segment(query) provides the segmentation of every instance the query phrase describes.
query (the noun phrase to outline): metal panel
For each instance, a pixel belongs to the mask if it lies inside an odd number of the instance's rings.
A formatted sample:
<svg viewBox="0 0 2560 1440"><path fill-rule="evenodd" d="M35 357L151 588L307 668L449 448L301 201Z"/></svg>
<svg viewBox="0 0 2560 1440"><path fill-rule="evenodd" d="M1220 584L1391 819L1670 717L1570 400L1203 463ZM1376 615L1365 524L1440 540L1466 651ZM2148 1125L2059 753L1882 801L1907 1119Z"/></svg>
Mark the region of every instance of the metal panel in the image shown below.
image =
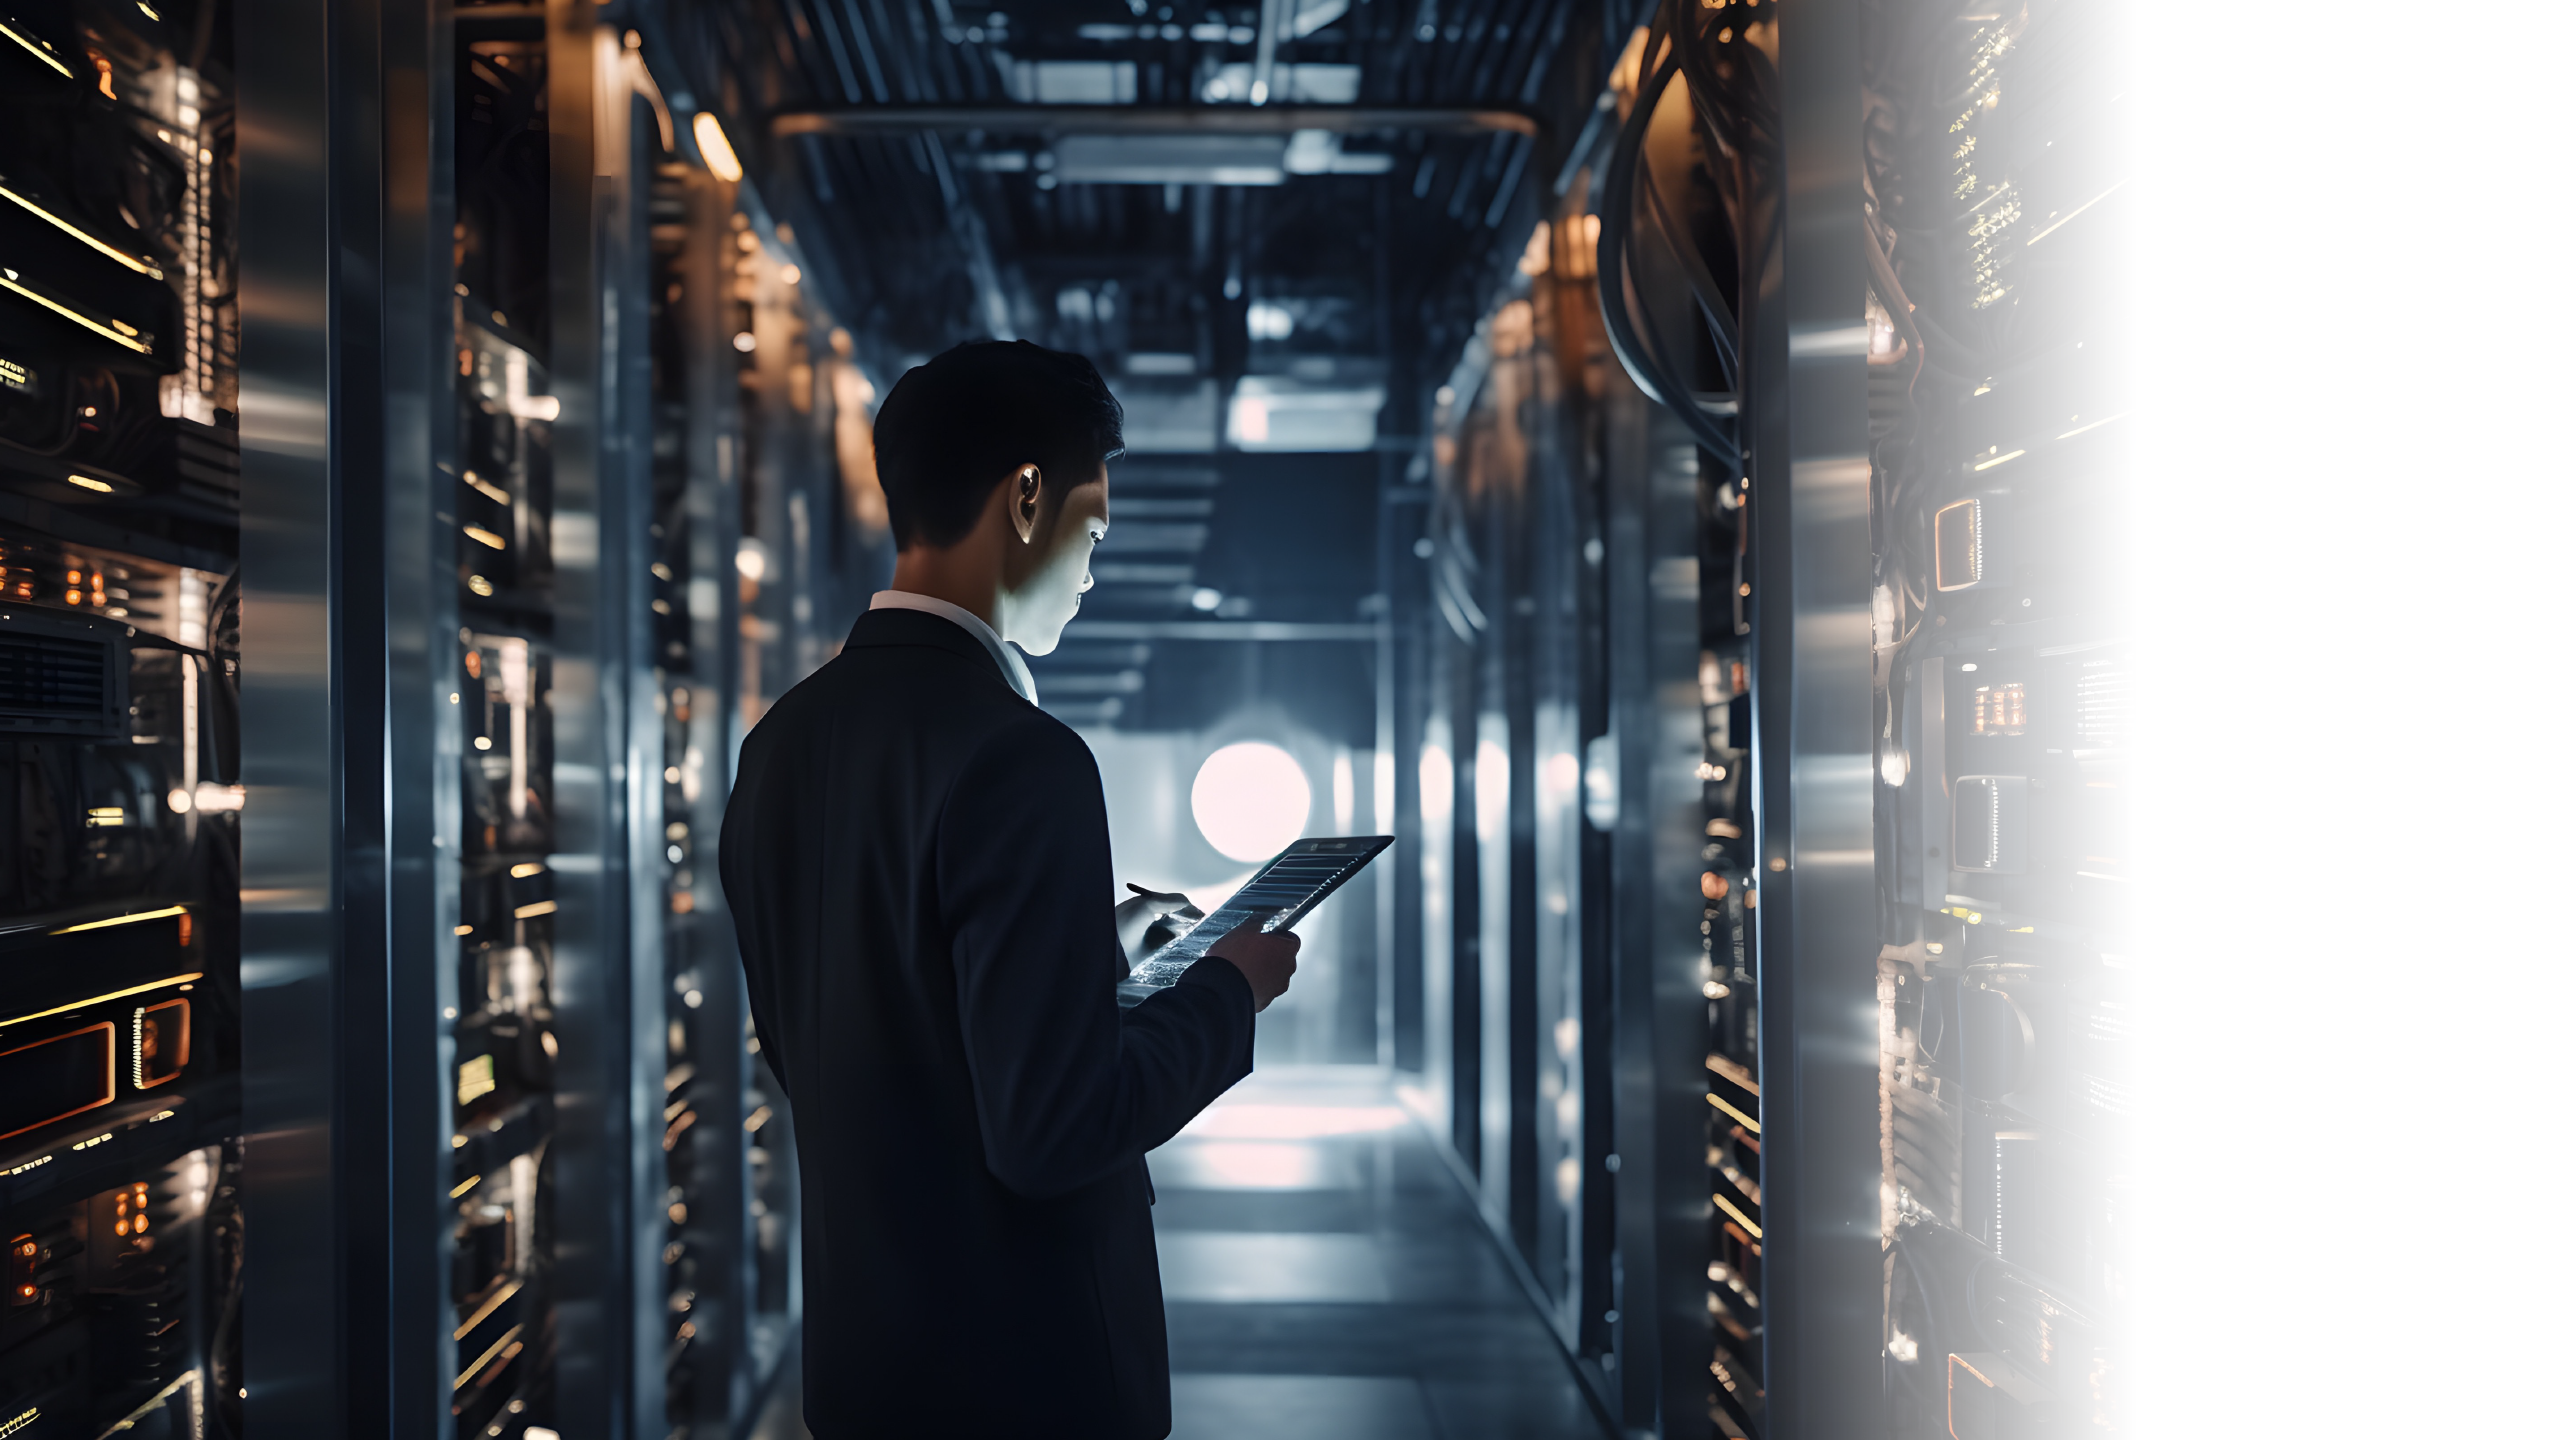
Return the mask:
<svg viewBox="0 0 2560 1440"><path fill-rule="evenodd" d="M632 1159L627 813L628 633L623 611L638 557L628 545L603 543L622 532L629 490L612 468L621 446L613 283L626 283L629 218L627 102L617 104L593 10L584 0L550 0L547 10L552 191L551 377L560 408L553 430L554 688L558 896L553 988L563 1060L559 1092L556 1213L579 1221L556 1225L559 1335L558 1415L567 1436L600 1437L624 1434L631 1422L623 1335L635 1278L623 1261L630 1221L623 1176Z"/></svg>
<svg viewBox="0 0 2560 1440"><path fill-rule="evenodd" d="M368 530L342 526L342 579L364 578L372 620L366 633L342 637L349 654L380 666L379 715L367 732L349 715L350 748L379 734L378 767L351 764L347 783L383 797L378 824L367 828L384 895L378 938L361 966L382 1006L372 1025L385 1039L363 1073L381 1094L380 1154L363 1213L381 1217L364 1292L352 1287L350 1332L379 1347L379 1389L356 1397L349 1433L432 1433L447 1409L445 1356L453 1344L437 1303L445 1282L442 1246L419 1241L442 1230L450 1155L445 1077L453 1064L449 1031L440 1018L451 1005L459 822L459 712L446 698L455 692L454 599L441 562L452 550L449 326L451 175L439 142L450 126L449 35L429 0L389 0L374 31L381 86L362 134L381 134L378 183L350 194L341 212L360 208L373 224L380 279L370 293L343 285L338 303L348 331L366 323L376 338L364 402L379 455L379 485L353 487L373 494ZM357 376L341 365L341 409L349 409Z"/></svg>
<svg viewBox="0 0 2560 1440"><path fill-rule="evenodd" d="M342 1042L335 971L338 893L335 698L330 314L329 43L334 33L321 0L242 0L236 24L265 43L240 49L242 574L243 949L245 1201L261 1229L279 1241L247 1248L244 1311L248 1423L260 1433L324 1436L341 1433L346 1368L338 1295L339 1219L334 1089Z"/></svg>
<svg viewBox="0 0 2560 1440"><path fill-rule="evenodd" d="M1765 1298L1769 1433L1781 1440L1873 1435L1881 1424L1877 1379L1882 1182L1873 1051L1876 1026L1867 446L1857 13L1845 0L1814 0L1788 13L1782 64L1785 212L1777 293L1763 295L1748 372L1785 381L1747 396L1758 533L1754 773L1758 780L1763 1011Z"/></svg>
<svg viewBox="0 0 2560 1440"><path fill-rule="evenodd" d="M1607 585L1610 697L1620 808L1612 833L1611 896L1616 993L1612 1028L1620 1323L1616 1353L1622 1421L1630 1434L1674 1434L1705 1378L1704 1309L1665 1278L1700 1273L1707 1206L1694 1100L1704 1088L1698 1064L1703 999L1695 980L1693 858L1702 829L1697 769L1704 742L1699 698L1694 446L1665 412L1614 386L1608 438Z"/></svg>
<svg viewBox="0 0 2560 1440"><path fill-rule="evenodd" d="M666 688L658 671L649 559L659 552L652 536L655 426L652 395L650 207L656 134L654 109L637 92L637 59L610 36L596 48L600 68L596 157L599 266L603 283L599 407L601 484L613 501L599 521L604 561L617 572L601 592L600 625L620 668L621 743L607 781L626 824L620 837L627 960L623 983L627 1081L609 1132L618 1152L619 1209L628 1217L614 1252L626 1301L607 1346L619 1339L631 1435L656 1437L666 1426L665 1148L667 986L662 983L668 895L656 878L664 871Z"/></svg>

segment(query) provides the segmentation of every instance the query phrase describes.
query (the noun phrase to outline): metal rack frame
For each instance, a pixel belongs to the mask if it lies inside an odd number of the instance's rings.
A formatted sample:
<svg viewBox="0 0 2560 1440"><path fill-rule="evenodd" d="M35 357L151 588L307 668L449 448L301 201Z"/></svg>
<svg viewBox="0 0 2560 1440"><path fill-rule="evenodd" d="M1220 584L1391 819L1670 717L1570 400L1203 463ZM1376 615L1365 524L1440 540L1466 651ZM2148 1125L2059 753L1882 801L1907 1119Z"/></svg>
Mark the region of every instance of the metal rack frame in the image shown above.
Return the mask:
<svg viewBox="0 0 2560 1440"><path fill-rule="evenodd" d="M564 1435L663 1434L663 1079L667 998L658 977L667 901L650 584L649 205L658 103L621 31L584 0L458 7L441 0L241 0L242 271L245 612L244 984L247 1142L249 1423L263 1433L447 1435L456 1354L443 1303L450 1173L463 733L456 711L455 487L453 70L464 30L542 41L549 53L556 535L556 729L560 1183L558 1416ZM736 742L738 372L711 283L684 322L701 365L689 447L696 569L719 598L697 621L709 780L715 800ZM799 1297L789 1285L761 1330L731 1326L717 1370L718 1410L695 1435L743 1427L788 1352ZM735 1079L706 1098L723 1135L738 1131L754 1075L733 968L706 964L704 1020ZM737 1190L711 1206L738 1257L755 1253L744 1141L723 1152ZM791 493L833 493L825 446L807 444L779 479ZM787 610L815 585L823 551L770 576ZM704 929L719 929L715 851L692 853ZM754 200L721 187L705 226Z"/></svg>

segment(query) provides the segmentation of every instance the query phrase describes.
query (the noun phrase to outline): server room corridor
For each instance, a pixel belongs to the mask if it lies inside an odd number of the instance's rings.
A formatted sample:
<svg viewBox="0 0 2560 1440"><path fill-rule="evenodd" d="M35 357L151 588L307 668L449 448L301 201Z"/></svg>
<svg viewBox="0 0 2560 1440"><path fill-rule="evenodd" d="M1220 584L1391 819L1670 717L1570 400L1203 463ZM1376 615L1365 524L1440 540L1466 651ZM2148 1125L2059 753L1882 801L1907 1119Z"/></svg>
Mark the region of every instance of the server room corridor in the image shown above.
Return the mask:
<svg viewBox="0 0 2560 1440"><path fill-rule="evenodd" d="M1598 1440L1605 1434L1556 1344L1416 1116L1397 1100L1387 1070L1353 1065L1278 1066L1255 1073L1149 1158L1171 1347L1175 1440ZM795 1386L784 1384L751 1440L801 1440Z"/></svg>
<svg viewBox="0 0 2560 1440"><path fill-rule="evenodd" d="M2128 571L2107 527L2129 489L2122 315L2074 287L2110 264L2123 224L2114 0L1923 8L1850 0L61 0L0 17L0 1436L0 1440L796 1440L807 1433L1284 1440L2024 1440L2121 1432L2132 983Z"/></svg>

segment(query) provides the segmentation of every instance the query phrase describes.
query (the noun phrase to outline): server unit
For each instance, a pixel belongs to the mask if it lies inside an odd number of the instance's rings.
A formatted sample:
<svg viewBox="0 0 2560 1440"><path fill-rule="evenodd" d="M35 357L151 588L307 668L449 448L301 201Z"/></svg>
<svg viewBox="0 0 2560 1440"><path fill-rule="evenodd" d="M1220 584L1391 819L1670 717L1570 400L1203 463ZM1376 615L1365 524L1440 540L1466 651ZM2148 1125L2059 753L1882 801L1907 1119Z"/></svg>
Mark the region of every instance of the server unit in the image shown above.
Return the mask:
<svg viewBox="0 0 2560 1440"><path fill-rule="evenodd" d="M1991 6L1937 16L1870 8L1867 261L1878 555L1878 885L1888 935L1878 963L1879 1084L1888 1109L1885 1320L1893 1436L2094 1435L2126 1426L2126 1176L2132 1046L2128 710L2137 661L2127 642L2131 574L2116 535L2130 494L2125 435L2128 318L2095 282L2123 271L2126 83L2113 6L2093 2L2050 7Z"/></svg>
<svg viewBox="0 0 2560 1440"><path fill-rule="evenodd" d="M278 663L248 667L240 724L249 776L246 1199L281 1243L251 1247L247 1411L263 1430L503 1437L729 1434L750 1416L791 1346L796 1205L780 1097L761 1092L709 845L743 723L740 677L776 611L814 633L838 619L817 579L845 544L830 406L790 403L806 373L830 397L831 328L757 246L777 240L749 191L709 171L686 87L660 88L627 21L579 4L332 7L268 0L244 8L248 301L247 611ZM758 503L807 527L802 548L745 555L740 526ZM753 670L768 697L826 653L804 645ZM749 467L756 434L776 460Z"/></svg>
<svg viewBox="0 0 2560 1440"><path fill-rule="evenodd" d="M880 537L863 531L850 507L838 436L867 426L866 387L836 331L803 292L787 245L749 191L675 155L673 114L643 71L652 104L635 111L636 156L648 180L645 302L648 363L632 382L648 393L646 534L648 654L635 671L633 773L644 778L635 819L635 960L633 1009L641 1086L654 1100L646 1144L636 1145L644 1302L641 1429L680 1438L741 1432L789 1359L799 1316L796 1160L787 1103L758 1053L716 868L719 821L735 744L780 692L832 656L851 620L834 601L837 568L871 569ZM666 75L681 102L681 66Z"/></svg>
<svg viewBox="0 0 2560 1440"><path fill-rule="evenodd" d="M2098 1434L2124 1426L2124 1181L2133 962L2128 937L2128 569L2122 547L2125 322L2099 283L2121 269L2124 94L2111 6L1932 10L1816 3L1758 15L1710 2L1666 7L1627 51L1625 117L1602 196L1602 307L1630 376L1699 438L1695 517L1700 754L1701 964L1687 976L1664 955L1619 972L1649 980L1654 1041L1631 1099L1657 1106L1650 1200L1626 1208L1651 1223L1664 1434L1969 1436ZM1704 991L1704 1011L1669 1024L1685 981ZM1689 1182L1691 1126L1703 1128L1703 1189ZM1739 382L1729 411L1712 392L1717 375Z"/></svg>
<svg viewBox="0 0 2560 1440"><path fill-rule="evenodd" d="M240 996L237 235L229 6L66 3L0 19L0 26L0 606L0 745L7 820L0 833L0 1199L0 1432L25 1436L239 1434L241 1364Z"/></svg>

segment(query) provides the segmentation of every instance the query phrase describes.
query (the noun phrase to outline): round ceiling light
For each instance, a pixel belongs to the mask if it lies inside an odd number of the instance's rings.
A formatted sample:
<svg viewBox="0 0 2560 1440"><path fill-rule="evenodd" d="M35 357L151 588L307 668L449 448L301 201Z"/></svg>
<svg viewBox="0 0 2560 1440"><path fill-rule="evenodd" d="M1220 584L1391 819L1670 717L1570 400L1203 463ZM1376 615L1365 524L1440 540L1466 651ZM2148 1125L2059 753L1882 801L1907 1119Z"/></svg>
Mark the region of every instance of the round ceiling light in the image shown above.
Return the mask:
<svg viewBox="0 0 2560 1440"><path fill-rule="evenodd" d="M1202 835L1223 855L1239 861L1265 861L1303 835L1312 807L1312 788L1302 768L1284 749L1266 742L1250 741L1227 745L1212 753L1199 769L1191 789L1192 813Z"/></svg>

